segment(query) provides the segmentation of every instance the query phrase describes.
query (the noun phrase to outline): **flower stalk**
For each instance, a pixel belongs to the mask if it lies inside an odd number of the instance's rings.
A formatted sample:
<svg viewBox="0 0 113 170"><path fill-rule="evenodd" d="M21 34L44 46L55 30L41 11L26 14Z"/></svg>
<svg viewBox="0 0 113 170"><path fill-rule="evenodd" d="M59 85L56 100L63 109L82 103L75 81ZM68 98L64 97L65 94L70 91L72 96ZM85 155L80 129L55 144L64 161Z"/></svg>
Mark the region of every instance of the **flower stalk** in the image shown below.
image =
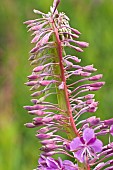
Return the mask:
<svg viewBox="0 0 113 170"><path fill-rule="evenodd" d="M55 56L56 58L56 63L58 60L59 64L60 67L58 68L60 69L58 74L60 75L61 79L61 83L63 83L63 89L59 90L57 86L56 86L58 94L58 102L61 109L64 110L67 115L70 119L70 121L69 119L71 125L70 126L68 129L69 129L68 131L66 127L66 129L68 134L68 136L71 136L68 138L72 139L77 136L79 136L79 134L74 121L72 114L71 107L69 101L69 96L67 87L66 82L65 72L63 64L63 58L62 54L63 54L62 50L63 50L61 45L61 41L59 37L58 29L55 26L54 21L52 21L52 25L55 35L57 47L56 54L57 56ZM58 58L56 57L58 56ZM57 72L57 69L56 70Z"/></svg>
<svg viewBox="0 0 113 170"><path fill-rule="evenodd" d="M28 81L26 85L31 87L32 95L33 99L31 101L33 106L24 106L28 113L34 116L32 122L33 123L25 123L26 127L33 128L38 128L36 135L37 138L41 140L42 147L40 149L41 153L36 170L89 170L93 169L98 170L103 169L108 170L107 167L112 168L113 160L112 158L113 154L113 144L110 139L113 134L113 119L105 120L101 120L95 116L90 116L84 120L78 119L84 114L93 114L98 109L98 102L95 101L93 92L98 90L106 83L99 80L102 78L102 74L92 75L96 70L93 65L81 66L80 64L81 60L77 56L73 56L70 54L66 54L65 49L67 47L71 48L76 52L83 52L83 49L89 46L88 42L78 41L80 33L77 29L72 28L69 24L69 19L63 12L58 12L57 8L61 0L54 0L53 5L50 9L50 13L46 14L37 10L34 10L35 14L42 15L42 18L26 21L25 23L29 29L28 31L33 31L32 36L35 36L30 43L36 44L30 52L31 55L29 60L34 67L31 75L28 76ZM102 141L97 138L102 135L109 135L108 145L104 145ZM57 155L64 154L71 158L75 159L74 163L68 160L63 160ZM70 83L70 79L75 79L75 80L75 82ZM53 159L54 155L58 156L57 160ZM111 159L110 161L106 161L107 158ZM79 80L76 80L77 76L79 76ZM54 96L55 100L51 101ZM62 133L56 133L61 131Z"/></svg>

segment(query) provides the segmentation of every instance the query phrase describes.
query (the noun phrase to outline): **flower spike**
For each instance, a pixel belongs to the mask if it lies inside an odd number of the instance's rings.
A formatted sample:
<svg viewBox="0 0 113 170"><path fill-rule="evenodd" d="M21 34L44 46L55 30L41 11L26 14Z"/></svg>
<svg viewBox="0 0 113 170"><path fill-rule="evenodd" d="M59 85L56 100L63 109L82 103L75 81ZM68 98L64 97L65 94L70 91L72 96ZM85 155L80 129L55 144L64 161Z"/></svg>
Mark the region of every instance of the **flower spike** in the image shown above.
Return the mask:
<svg viewBox="0 0 113 170"><path fill-rule="evenodd" d="M27 77L28 79L26 85L31 87L30 90L33 91L31 95L32 99L32 106L23 106L33 118L31 123L26 123L25 126L29 128L37 128L36 136L42 145L40 149L41 153L36 170L93 170L104 170L113 169L113 144L110 139L113 135L113 119L106 120L102 120L94 115L93 114L98 109L98 102L94 98L95 95L91 92L97 91L106 83L100 80L103 75L94 73L98 70L92 65L94 64L84 66L80 65L81 61L77 56L77 52L83 52L83 49L88 47L89 43L83 41L79 41L78 39L81 33L76 29L71 27L69 23L69 18L62 12L58 12L57 8L61 0L54 0L53 5L50 9L50 12L46 14L38 10L34 10L34 13L43 16L41 18L24 22L27 26L29 32L32 32L33 39L30 42L36 45L30 50L31 55L28 59L33 67L32 74ZM109 135L108 145L106 145L97 137L104 136ZM68 160L62 160L59 156L59 154L65 154L69 159L71 158L75 159L74 163ZM75 51L76 55L66 54L66 47L72 48ZM57 159L53 159L53 155L57 155ZM86 116L86 118L82 119L82 115Z"/></svg>

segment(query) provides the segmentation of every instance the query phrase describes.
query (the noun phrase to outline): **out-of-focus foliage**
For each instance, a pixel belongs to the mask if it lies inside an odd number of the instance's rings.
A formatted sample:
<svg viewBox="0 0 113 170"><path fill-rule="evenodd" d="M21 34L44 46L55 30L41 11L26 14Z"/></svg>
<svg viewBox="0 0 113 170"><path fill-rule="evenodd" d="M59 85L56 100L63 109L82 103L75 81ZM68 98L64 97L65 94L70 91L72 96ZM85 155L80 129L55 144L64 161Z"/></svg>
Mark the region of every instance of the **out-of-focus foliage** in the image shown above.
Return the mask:
<svg viewBox="0 0 113 170"><path fill-rule="evenodd" d="M27 112L23 110L23 105L26 105L30 103L30 93L28 88L23 84L27 81L26 76L29 75L31 69L29 65L28 58L28 51L31 49L29 32L27 34L27 30L23 24L24 20L33 19L37 17L37 15L32 13L33 8L38 9L46 12L49 10L49 6L52 4L52 0L4 0L0 2L0 112L1 116L0 117L0 170L29 170L35 168L37 163L37 158L39 154L38 149L40 147L34 135L35 131L32 129L27 129L22 125L30 120L31 120L31 116L27 115ZM95 113L102 118L108 118L113 117L113 75L113 0L61 0L61 3L59 7L59 11L64 11L71 19L70 24L78 29L82 32L81 39L90 42L90 47L81 55L83 59L83 64L90 64L94 63L95 67L98 69L98 73L103 73L106 84L96 95L96 99L100 101L100 105L98 111Z"/></svg>

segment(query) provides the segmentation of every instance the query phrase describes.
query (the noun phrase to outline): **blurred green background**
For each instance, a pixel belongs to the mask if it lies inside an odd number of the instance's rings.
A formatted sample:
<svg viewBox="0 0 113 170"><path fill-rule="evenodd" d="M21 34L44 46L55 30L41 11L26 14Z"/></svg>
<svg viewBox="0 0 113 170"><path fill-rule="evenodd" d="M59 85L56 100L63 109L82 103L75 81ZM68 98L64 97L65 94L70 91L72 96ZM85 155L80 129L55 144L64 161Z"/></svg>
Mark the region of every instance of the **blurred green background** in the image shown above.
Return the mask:
<svg viewBox="0 0 113 170"><path fill-rule="evenodd" d="M49 7L52 3L52 0L1 0L0 5L0 115L1 113L0 120L0 170L31 170L37 166L38 149L39 145L37 140L35 137L35 130L25 128L23 124L31 120L32 117L28 115L26 111L23 109L23 105L28 105L30 102L30 93L28 89L24 84L27 81L26 76L30 74L31 70L28 60L28 52L31 48L30 41L31 40L30 35L27 31L26 26L22 23L29 19L33 19L38 16L31 11L35 8L44 11L48 13ZM82 34L80 39L86 41L90 43L90 48L86 49L85 52L80 56L83 56L82 64L92 64L98 69L98 73L103 73L104 75L103 81L106 81L106 85L98 92L96 94L96 99L100 101L99 110L95 113L103 118L108 118L113 117L113 49L113 0L61 0L61 3L59 7L59 11L64 11L71 19L70 24L74 27L80 30Z"/></svg>

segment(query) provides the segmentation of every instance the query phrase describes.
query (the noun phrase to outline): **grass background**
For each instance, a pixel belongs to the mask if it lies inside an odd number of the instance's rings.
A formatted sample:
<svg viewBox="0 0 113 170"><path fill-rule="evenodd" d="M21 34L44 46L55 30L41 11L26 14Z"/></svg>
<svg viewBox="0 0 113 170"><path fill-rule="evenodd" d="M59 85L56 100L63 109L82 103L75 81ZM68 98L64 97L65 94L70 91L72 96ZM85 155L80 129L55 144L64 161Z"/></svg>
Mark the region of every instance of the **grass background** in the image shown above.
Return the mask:
<svg viewBox="0 0 113 170"><path fill-rule="evenodd" d="M29 19L33 19L38 16L31 11L35 8L43 11L48 13L49 7L52 3L52 0L4 0L0 2L0 115L0 170L29 170L35 168L37 164L38 151L39 145L37 140L34 135L36 130L30 129L26 129L23 124L31 120L31 116L27 115L27 112L23 109L23 105L28 105L30 102L30 93L28 89L24 84L27 81L26 76L30 74L31 69L29 65L28 58L28 52L31 48L30 41L31 39L23 22ZM98 92L96 94L96 99L100 101L99 110L95 113L103 119L113 117L113 49L113 0L61 0L61 3L59 7L59 11L64 11L71 19L70 24L75 28L79 29L82 34L80 39L86 41L90 43L90 48L86 49L84 54L83 52L83 57L82 64L92 64L98 69L98 73L103 73L104 75L103 81L106 81L106 85Z"/></svg>

